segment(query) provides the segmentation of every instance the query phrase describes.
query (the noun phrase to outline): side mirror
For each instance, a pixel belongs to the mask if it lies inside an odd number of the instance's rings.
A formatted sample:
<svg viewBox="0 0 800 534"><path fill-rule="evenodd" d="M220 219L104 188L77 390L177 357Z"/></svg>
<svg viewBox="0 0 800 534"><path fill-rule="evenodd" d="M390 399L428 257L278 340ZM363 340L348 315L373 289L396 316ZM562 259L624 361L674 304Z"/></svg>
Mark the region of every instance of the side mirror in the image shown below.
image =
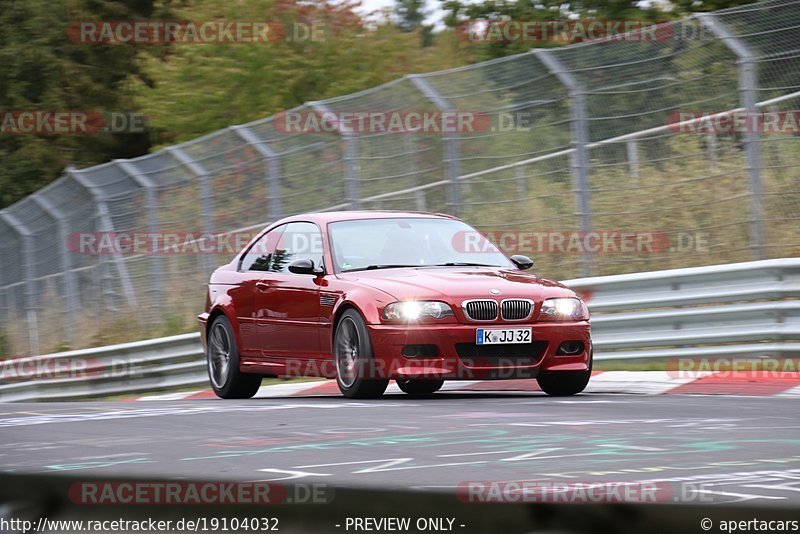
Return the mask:
<svg viewBox="0 0 800 534"><path fill-rule="evenodd" d="M320 275L323 273L322 269L317 268L314 266L314 262L310 259L305 258L301 258L294 261L288 266L288 270L292 273L296 274L315 275Z"/></svg>
<svg viewBox="0 0 800 534"><path fill-rule="evenodd" d="M534 265L534 261L528 257L523 255L514 255L509 258L516 266L520 270L525 270L530 269Z"/></svg>

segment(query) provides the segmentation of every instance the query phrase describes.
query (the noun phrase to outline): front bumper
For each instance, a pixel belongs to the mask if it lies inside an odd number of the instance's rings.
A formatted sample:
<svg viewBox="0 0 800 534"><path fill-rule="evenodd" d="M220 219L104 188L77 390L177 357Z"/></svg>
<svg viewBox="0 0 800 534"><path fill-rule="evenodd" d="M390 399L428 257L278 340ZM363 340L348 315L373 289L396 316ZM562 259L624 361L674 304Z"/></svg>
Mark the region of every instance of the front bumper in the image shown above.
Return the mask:
<svg viewBox="0 0 800 534"><path fill-rule="evenodd" d="M207 350L207 326L209 315L209 313L205 312L198 315L198 320L200 324L200 336L201 344L204 354Z"/></svg>
<svg viewBox="0 0 800 534"><path fill-rule="evenodd" d="M428 325L424 324L406 325L368 325L375 361L375 373L382 378L400 379L415 378L430 378L474 380L492 379L533 378L543 371L584 371L590 368L591 338L589 321L566 323L512 323ZM489 345L479 349L475 342L477 328L513 328L532 327L533 343L522 345ZM585 347L581 352L570 355L557 355L558 348L564 341L581 341ZM404 355L404 350L421 345L427 348L418 356ZM435 345L435 353L430 347Z"/></svg>

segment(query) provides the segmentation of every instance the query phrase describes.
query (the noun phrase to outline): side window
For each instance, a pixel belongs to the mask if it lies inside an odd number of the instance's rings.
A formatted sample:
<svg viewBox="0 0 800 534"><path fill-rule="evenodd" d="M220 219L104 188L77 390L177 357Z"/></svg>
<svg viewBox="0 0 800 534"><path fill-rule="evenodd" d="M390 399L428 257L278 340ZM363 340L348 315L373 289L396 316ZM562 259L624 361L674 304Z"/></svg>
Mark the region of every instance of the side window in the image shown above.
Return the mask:
<svg viewBox="0 0 800 534"><path fill-rule="evenodd" d="M241 263L241 271L269 271L273 270L272 265L276 253L276 249L282 234L288 225L283 225L270 231L257 240L244 256Z"/></svg>
<svg viewBox="0 0 800 534"><path fill-rule="evenodd" d="M269 270L275 272L288 272L288 265L298 259L311 259L316 267L321 266L323 259L323 249L321 232L315 224L302 222L289 223L281 236L274 252Z"/></svg>

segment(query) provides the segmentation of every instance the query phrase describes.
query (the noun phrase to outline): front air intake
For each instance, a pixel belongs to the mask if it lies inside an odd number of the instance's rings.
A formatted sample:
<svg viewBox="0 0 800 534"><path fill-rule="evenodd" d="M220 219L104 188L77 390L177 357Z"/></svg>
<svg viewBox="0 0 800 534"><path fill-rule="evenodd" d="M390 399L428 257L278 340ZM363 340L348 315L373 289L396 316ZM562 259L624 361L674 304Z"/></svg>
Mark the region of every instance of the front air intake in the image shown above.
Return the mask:
<svg viewBox="0 0 800 534"><path fill-rule="evenodd" d="M510 321L519 321L527 319L531 314L533 303L527 299L507 299L502 301L501 306L501 315L503 320Z"/></svg>
<svg viewBox="0 0 800 534"><path fill-rule="evenodd" d="M498 315L498 303L493 300L488 299L484 300L476 300L466 301L462 304L462 308L467 318L474 321L493 321L497 319Z"/></svg>

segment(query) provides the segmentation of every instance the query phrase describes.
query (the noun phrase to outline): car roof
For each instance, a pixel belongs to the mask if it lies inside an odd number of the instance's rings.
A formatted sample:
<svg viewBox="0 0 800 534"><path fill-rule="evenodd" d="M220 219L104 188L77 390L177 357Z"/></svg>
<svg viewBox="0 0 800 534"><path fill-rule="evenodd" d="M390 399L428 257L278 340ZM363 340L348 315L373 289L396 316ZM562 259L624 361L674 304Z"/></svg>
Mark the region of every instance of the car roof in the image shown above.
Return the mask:
<svg viewBox="0 0 800 534"><path fill-rule="evenodd" d="M313 222L323 225L334 222L352 220L364 220L390 218L432 218L453 219L454 217L444 214L424 212L381 210L353 210L351 211L338 211L307 213L290 216L278 221L275 225L282 224L294 221L306 221Z"/></svg>

